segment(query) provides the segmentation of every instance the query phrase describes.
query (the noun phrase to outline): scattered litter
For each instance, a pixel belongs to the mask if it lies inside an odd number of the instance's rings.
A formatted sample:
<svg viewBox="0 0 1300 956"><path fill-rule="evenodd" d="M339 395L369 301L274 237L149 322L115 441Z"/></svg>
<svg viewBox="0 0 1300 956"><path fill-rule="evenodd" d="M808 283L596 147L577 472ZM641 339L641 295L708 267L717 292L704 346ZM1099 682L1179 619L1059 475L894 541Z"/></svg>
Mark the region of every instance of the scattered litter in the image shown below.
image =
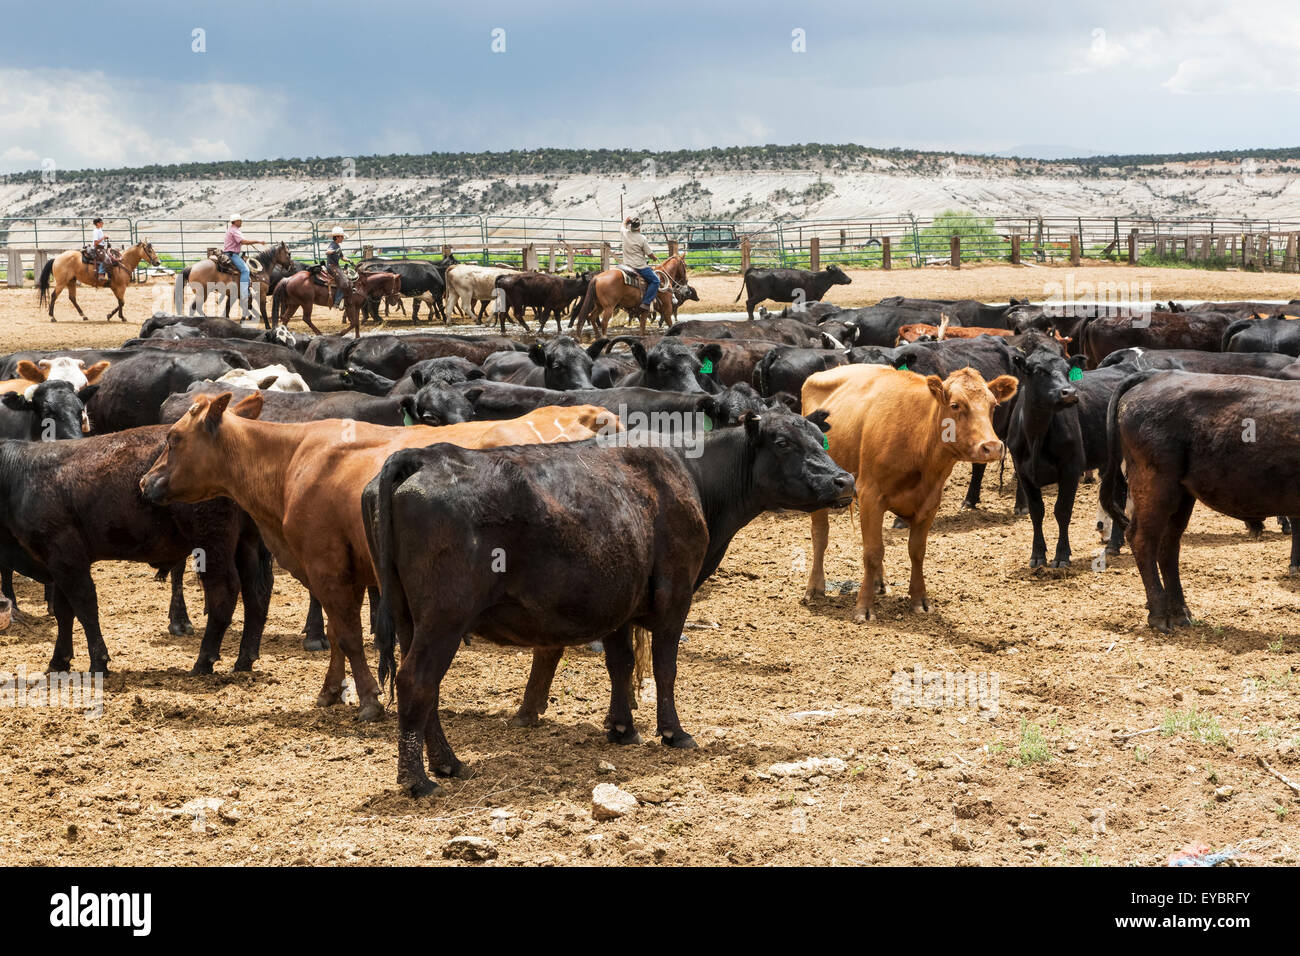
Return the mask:
<svg viewBox="0 0 1300 956"><path fill-rule="evenodd" d="M1211 852L1211 848L1205 844L1189 844L1169 857L1168 863L1169 867L1212 867L1238 856L1239 850L1232 848L1217 852Z"/></svg>

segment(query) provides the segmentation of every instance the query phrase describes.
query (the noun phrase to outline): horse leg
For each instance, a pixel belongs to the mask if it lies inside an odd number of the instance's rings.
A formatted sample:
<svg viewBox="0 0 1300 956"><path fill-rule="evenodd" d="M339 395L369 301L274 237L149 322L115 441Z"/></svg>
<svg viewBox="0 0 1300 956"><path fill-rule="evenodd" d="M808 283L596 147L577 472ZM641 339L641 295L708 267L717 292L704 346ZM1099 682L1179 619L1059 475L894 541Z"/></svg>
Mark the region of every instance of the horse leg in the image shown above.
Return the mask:
<svg viewBox="0 0 1300 956"><path fill-rule="evenodd" d="M118 314L121 321L126 322L124 310L125 283L123 283L120 291L115 283L112 287L113 291L118 303L116 307L107 314L106 321L110 320L114 313Z"/></svg>
<svg viewBox="0 0 1300 956"><path fill-rule="evenodd" d="M324 334L311 322L311 317L313 305L312 301L308 300L302 304L303 319L306 325L311 329L314 334L319 335Z"/></svg>
<svg viewBox="0 0 1300 956"><path fill-rule="evenodd" d="M49 302L48 314L49 314L51 321L57 321L54 316L54 304L63 288L63 287L56 283L54 290Z"/></svg>

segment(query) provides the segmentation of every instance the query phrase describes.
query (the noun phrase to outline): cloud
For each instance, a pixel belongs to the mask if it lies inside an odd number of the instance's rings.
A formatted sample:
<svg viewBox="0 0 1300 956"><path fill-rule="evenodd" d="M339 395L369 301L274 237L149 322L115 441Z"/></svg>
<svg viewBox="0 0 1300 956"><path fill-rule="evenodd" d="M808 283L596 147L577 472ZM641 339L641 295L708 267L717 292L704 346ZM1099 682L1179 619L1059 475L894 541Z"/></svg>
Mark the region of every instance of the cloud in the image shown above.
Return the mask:
<svg viewBox="0 0 1300 956"><path fill-rule="evenodd" d="M168 86L166 98L159 95L159 88L95 71L0 69L0 119L9 135L20 136L29 146L11 148L0 156L0 166L8 170L28 169L42 157L52 157L60 169L131 166L221 160L259 152L284 115L286 103L276 94L241 84L181 84Z"/></svg>
<svg viewBox="0 0 1300 956"><path fill-rule="evenodd" d="M1152 52L1163 35L1161 29L1148 27L1135 31L1114 33L1102 27L1096 27L1091 30L1090 41L1086 50L1075 53L1074 63L1069 72L1074 74L1091 73L1127 65L1140 67L1149 66L1152 61Z"/></svg>

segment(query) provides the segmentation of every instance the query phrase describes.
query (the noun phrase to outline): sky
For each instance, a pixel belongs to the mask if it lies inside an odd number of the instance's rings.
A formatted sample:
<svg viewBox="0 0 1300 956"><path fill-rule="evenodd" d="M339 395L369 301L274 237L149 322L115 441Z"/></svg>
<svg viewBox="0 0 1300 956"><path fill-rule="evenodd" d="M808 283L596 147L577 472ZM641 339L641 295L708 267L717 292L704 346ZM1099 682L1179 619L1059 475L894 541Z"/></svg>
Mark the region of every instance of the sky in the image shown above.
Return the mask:
<svg viewBox="0 0 1300 956"><path fill-rule="evenodd" d="M1255 0L1074 0L1070 4L941 0L907 4L855 0L660 2L636 6L550 0L437 3L386 0L381 4L263 0L259 3L176 2L161 7L63 1L56 16L78 28L58 31L44 4L11 4L0 37L0 173L40 168L47 159L59 170L213 160L560 147L667 149L816 142L1042 156L1270 148L1300 144L1293 126L1300 100L1300 4Z"/></svg>

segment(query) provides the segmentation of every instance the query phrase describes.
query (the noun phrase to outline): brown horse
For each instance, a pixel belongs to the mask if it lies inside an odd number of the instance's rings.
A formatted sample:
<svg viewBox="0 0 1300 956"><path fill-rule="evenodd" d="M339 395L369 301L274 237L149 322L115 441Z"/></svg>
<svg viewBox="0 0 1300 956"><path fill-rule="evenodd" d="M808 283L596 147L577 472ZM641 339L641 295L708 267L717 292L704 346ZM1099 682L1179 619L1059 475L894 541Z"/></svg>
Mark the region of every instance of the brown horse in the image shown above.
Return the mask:
<svg viewBox="0 0 1300 956"><path fill-rule="evenodd" d="M54 305L60 293L66 289L68 297L84 321L88 319L76 301L75 288L78 282L90 287L99 287L105 284L99 277L96 264L88 264L82 261L81 250L66 251L45 263L38 284L40 305L48 304L48 311L51 321L57 321L54 316ZM117 306L106 315L107 321L116 313L125 323L124 308L125 289L136 266L144 259L156 267L161 264L147 238L127 249L108 268L106 277L118 302ZM55 286L50 294L51 277Z"/></svg>
<svg viewBox="0 0 1300 956"><path fill-rule="evenodd" d="M311 321L313 306L331 307L334 299L334 287L317 284L311 271L305 270L280 280L276 288L273 305L275 321L286 326L298 308L302 308L304 322L317 335L323 334ZM400 289L400 277L394 273L382 272L360 273L346 291L343 300L345 325L350 326L356 338L360 338L360 311L368 298L396 294Z"/></svg>
<svg viewBox="0 0 1300 956"><path fill-rule="evenodd" d="M607 337L609 321L618 308L626 309L630 317L640 320L640 333L645 336L649 311L640 308L644 285L628 285L621 270L616 267L601 272L590 281L581 306L575 319L576 327L575 336L580 336L585 321L591 321L593 331L597 329L599 317L599 336ZM661 285L654 301L661 316L673 315L673 299L674 279L661 276Z"/></svg>
<svg viewBox="0 0 1300 956"><path fill-rule="evenodd" d="M195 294L187 314L203 315L206 298L214 292L218 293L218 307L224 295L224 315L229 318L232 303L238 296L239 276L219 271L213 258L206 258L185 268L182 274L182 283ZM292 265L292 257L285 243L281 242L272 247L246 256L250 266L250 297L256 287L259 306L259 315L266 319L266 297L272 270L277 266L287 269Z"/></svg>

